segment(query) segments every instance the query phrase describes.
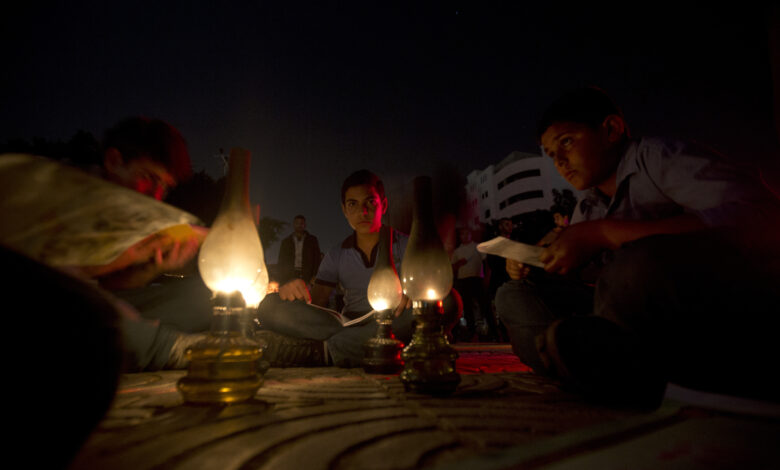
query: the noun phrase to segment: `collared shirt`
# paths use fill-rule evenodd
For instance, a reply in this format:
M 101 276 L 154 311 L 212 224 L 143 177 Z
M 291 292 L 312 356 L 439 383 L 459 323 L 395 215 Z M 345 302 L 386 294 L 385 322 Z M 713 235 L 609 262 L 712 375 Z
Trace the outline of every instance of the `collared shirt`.
M 609 218 L 621 220 L 656 220 L 687 213 L 694 213 L 709 227 L 733 226 L 764 217 L 776 217 L 778 207 L 777 202 L 767 197 L 767 192 L 748 170 L 729 162 L 709 149 L 689 143 L 649 138 L 644 138 L 630 143 L 618 166 L 616 174 L 616 193 L 611 199 L 595 188 L 588 189 L 577 205 L 572 218 L 572 223 Z
M 344 293 L 344 313 L 365 313 L 372 310 L 367 298 L 367 289 L 376 259 L 378 246 L 374 246 L 369 259 L 358 249 L 356 234 L 354 233 L 346 238 L 341 244 L 330 249 L 325 255 L 320 265 L 314 283 L 334 288 L 340 286 Z M 393 229 L 393 258 L 397 272 L 400 272 L 402 260 L 408 240 L 408 236 Z M 383 225 L 383 231 L 389 228 Z
M 303 246 L 306 236 L 305 232 L 300 239 L 293 233 L 292 237 L 295 249 L 294 264 L 294 268 L 298 269 L 302 269 L 302 262 Z

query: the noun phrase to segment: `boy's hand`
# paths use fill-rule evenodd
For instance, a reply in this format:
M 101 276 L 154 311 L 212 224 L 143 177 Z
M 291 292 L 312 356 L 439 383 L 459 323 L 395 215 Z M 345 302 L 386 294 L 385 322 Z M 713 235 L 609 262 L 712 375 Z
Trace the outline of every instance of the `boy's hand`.
M 516 280 L 521 280 L 527 277 L 530 271 L 530 267 L 526 266 L 522 263 L 518 261 L 507 258 L 506 261 L 506 269 L 507 273 L 511 279 Z
M 279 287 L 279 295 L 281 299 L 287 301 L 302 300 L 308 303 L 311 303 L 311 296 L 308 288 L 305 282 L 301 279 L 294 279 Z
M 553 273 L 566 274 L 571 270 L 584 264 L 599 251 L 612 246 L 604 233 L 601 221 L 591 221 L 574 224 L 561 230 L 556 240 L 551 243 L 540 256 L 540 260 L 545 264 L 544 270 Z
M 195 256 L 201 243 L 209 230 L 202 227 L 191 226 L 192 230 L 185 238 L 173 237 L 165 233 L 156 233 L 151 235 L 131 246 L 119 257 L 109 265 L 104 266 L 101 275 L 106 273 L 120 270 L 132 265 L 143 265 L 148 263 L 154 265 L 159 273 L 180 269 Z
M 159 245 L 155 250 L 154 257 L 154 262 L 158 272 L 163 273 L 179 270 L 185 266 L 197 254 L 200 244 L 200 240 L 194 237 L 184 241 L 176 241 L 166 249 Z

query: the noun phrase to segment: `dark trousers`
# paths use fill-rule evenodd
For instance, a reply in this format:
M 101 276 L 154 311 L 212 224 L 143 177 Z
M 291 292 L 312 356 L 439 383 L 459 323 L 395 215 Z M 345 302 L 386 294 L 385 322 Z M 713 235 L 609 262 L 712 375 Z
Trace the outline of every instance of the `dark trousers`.
M 535 345 L 535 338 L 555 320 L 569 316 L 593 314 L 610 320 L 621 326 L 655 357 L 670 380 L 686 386 L 740 394 L 761 395 L 763 381 L 771 367 L 770 359 L 777 356 L 776 331 L 768 325 L 776 319 L 780 300 L 780 275 L 762 268 L 761 263 L 751 263 L 730 245 L 717 237 L 702 234 L 655 236 L 633 242 L 616 251 L 600 273 L 594 289 L 582 284 L 548 275 L 536 280 L 510 281 L 499 289 L 496 299 L 497 312 L 508 329 L 514 350 L 523 361 L 536 370 L 543 370 Z
M 493 338 L 498 339 L 498 330 L 495 318 L 492 311 L 491 304 L 484 287 L 482 278 L 478 277 L 466 277 L 468 278 L 457 279 L 454 283 L 454 287 L 461 295 L 463 303 L 463 315 L 466 320 L 468 333 L 471 337 L 476 331 L 474 308 L 475 300 L 481 315 L 487 323 L 489 333 Z

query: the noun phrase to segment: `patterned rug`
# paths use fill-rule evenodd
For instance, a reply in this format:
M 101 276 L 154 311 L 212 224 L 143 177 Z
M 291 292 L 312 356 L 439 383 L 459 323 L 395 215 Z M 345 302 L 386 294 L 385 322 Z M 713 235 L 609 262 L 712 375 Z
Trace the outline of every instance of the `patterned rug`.
M 515 372 L 531 372 L 531 368 L 521 362 L 518 357 L 514 354 L 509 344 L 495 343 L 458 343 L 452 346 L 457 350 L 459 357 L 456 362 L 456 368 L 458 373 L 463 374 L 481 374 Z

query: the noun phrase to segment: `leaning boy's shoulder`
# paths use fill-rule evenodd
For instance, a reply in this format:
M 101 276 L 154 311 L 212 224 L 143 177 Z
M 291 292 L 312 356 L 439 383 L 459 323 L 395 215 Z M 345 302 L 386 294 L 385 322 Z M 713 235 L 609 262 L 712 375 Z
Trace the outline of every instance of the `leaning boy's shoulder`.
M 618 168 L 618 180 L 622 180 L 632 174 L 641 174 L 648 175 L 652 180 L 664 179 L 673 176 L 693 177 L 696 172 L 712 165 L 740 166 L 734 162 L 729 160 L 723 155 L 711 148 L 693 141 L 686 141 L 654 137 L 645 137 L 631 142 Z
M 713 160 L 723 160 L 725 157 L 712 148 L 701 144 L 695 141 L 687 141 L 658 137 L 644 137 L 633 142 L 629 152 L 634 154 L 635 158 L 641 161 L 664 160 L 671 159 L 673 163 L 675 159 L 684 158 L 685 156 Z

